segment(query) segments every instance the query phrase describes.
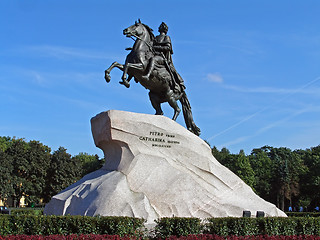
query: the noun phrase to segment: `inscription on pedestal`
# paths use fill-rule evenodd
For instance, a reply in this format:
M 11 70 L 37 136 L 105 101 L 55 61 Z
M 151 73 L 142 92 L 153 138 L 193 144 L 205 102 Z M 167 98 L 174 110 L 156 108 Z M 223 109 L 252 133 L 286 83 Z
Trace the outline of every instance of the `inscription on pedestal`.
M 148 142 L 152 142 L 152 147 L 157 147 L 170 148 L 174 145 L 179 144 L 181 143 L 174 138 L 177 137 L 173 134 L 164 133 L 162 132 L 150 131 L 148 136 L 141 136 L 140 135 L 139 140 Z

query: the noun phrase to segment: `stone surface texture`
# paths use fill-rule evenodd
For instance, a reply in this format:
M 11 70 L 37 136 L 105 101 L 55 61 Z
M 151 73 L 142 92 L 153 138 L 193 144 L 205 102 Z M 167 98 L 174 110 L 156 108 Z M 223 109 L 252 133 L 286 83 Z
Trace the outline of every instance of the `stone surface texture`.
M 221 164 L 212 156 L 210 147 L 201 139 L 177 123 L 164 116 L 151 115 L 111 110 L 99 114 L 91 119 L 92 133 L 96 146 L 102 149 L 105 155 L 105 164 L 101 169 L 87 175 L 83 178 L 52 198 L 45 208 L 45 214 L 64 215 L 75 215 L 130 216 L 146 218 L 147 223 L 153 223 L 154 219 L 162 217 L 196 217 L 200 218 L 233 216 L 241 217 L 244 210 L 250 210 L 253 216 L 258 211 L 264 211 L 267 216 L 287 216 L 270 203 L 257 196 L 242 180 Z

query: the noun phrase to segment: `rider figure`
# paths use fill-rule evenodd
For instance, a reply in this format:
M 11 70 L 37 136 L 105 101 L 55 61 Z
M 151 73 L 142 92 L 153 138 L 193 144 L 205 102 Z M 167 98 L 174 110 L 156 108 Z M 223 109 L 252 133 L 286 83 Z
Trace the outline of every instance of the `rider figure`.
M 146 81 L 150 76 L 155 66 L 155 63 L 165 66 L 169 72 L 171 77 L 171 81 L 169 83 L 171 89 L 175 92 L 183 92 L 185 88 L 183 79 L 181 77 L 177 72 L 172 62 L 172 57 L 173 51 L 170 37 L 167 34 L 168 30 L 168 26 L 163 22 L 162 22 L 158 29 L 160 35 L 156 36 L 156 37 L 153 43 L 153 48 L 155 52 L 155 57 L 150 58 L 148 66 L 146 75 L 142 76 Z

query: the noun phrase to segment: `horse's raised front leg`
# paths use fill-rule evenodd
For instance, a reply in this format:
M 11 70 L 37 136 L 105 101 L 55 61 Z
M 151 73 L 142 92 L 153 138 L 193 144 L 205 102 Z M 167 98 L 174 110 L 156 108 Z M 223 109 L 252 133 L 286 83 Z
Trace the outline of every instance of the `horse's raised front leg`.
M 127 61 L 123 68 L 123 74 L 121 78 L 122 80 L 121 84 L 126 85 L 124 86 L 129 87 L 130 85 L 129 81 L 127 80 L 127 76 L 128 72 L 130 69 L 134 69 L 137 70 L 142 71 L 144 70 L 143 65 L 142 63 L 129 63 Z M 131 80 L 131 77 L 130 78 Z
M 124 67 L 123 65 L 115 61 L 115 62 L 112 63 L 110 67 L 106 70 L 105 71 L 105 80 L 108 82 L 110 82 L 111 78 L 110 73 L 112 69 L 116 67 L 123 71 Z
M 128 60 L 127 62 L 127 58 L 125 64 L 123 68 L 123 73 L 121 79 L 123 80 L 118 83 L 122 84 L 128 88 L 130 87 L 130 84 L 128 80 L 127 81 L 127 76 L 129 65 Z
M 127 79 L 124 81 L 119 81 L 119 83 L 127 87 L 128 89 L 130 86 L 130 80 L 131 80 L 133 76 L 131 75 L 129 75 Z

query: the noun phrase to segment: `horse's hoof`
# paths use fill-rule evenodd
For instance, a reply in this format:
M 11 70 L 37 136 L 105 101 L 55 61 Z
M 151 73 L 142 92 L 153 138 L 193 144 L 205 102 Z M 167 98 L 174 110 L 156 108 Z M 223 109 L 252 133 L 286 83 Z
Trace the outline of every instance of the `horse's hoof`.
M 127 81 L 120 81 L 119 83 L 123 85 L 128 88 L 130 87 L 130 83 Z
M 105 74 L 105 79 L 107 83 L 109 83 L 111 79 L 110 75 L 109 74 Z

